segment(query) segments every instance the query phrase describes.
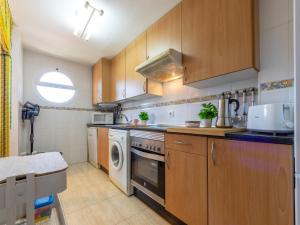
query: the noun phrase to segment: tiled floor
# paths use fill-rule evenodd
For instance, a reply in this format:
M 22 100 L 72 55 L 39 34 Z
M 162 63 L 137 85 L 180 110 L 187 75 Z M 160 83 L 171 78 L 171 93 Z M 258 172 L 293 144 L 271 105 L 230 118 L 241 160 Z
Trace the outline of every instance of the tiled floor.
M 69 167 L 68 172 L 68 188 L 66 191 L 59 195 L 68 225 L 167 225 L 170 223 L 167 222 L 134 196 L 128 197 L 112 184 L 106 174 L 87 163 L 82 163 Z M 45 224 L 55 225 L 58 224 L 56 218 L 55 211 L 50 221 Z

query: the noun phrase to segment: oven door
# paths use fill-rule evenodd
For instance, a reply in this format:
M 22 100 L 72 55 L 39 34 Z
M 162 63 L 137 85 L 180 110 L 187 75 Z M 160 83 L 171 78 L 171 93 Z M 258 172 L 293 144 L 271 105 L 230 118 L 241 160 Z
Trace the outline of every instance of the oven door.
M 165 161 L 164 156 L 150 153 L 142 151 L 136 148 L 131 148 L 131 177 L 133 186 L 142 191 L 151 197 L 159 203 L 164 204 L 165 192 Z

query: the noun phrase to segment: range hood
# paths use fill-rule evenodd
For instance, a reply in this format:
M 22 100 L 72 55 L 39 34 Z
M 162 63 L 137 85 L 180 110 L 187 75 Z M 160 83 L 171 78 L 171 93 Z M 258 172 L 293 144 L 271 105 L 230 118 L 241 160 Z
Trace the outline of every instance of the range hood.
M 160 82 L 166 82 L 177 79 L 181 77 L 182 77 L 183 72 L 182 61 L 182 53 L 177 51 L 173 49 L 169 49 L 154 57 L 147 60 L 135 68 L 136 72 L 140 73 L 148 79 Z

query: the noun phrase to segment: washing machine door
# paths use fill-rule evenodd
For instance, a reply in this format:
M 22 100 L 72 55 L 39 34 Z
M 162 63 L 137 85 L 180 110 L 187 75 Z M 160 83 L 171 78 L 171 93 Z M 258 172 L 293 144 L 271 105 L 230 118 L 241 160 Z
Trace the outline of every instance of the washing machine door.
M 115 141 L 114 141 L 111 146 L 110 151 L 110 162 L 113 168 L 118 171 L 121 170 L 123 163 L 123 153 L 122 148 L 119 142 Z

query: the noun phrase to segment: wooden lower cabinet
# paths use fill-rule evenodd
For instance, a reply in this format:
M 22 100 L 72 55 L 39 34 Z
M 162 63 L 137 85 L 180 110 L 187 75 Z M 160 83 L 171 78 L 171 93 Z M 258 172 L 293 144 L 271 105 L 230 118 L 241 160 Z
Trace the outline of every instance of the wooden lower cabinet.
M 109 168 L 109 129 L 107 128 L 98 128 L 98 164 L 108 172 Z
M 189 225 L 207 225 L 207 156 L 205 155 L 190 153 L 187 151 L 181 151 L 176 147 L 172 148 L 166 148 L 166 184 L 165 209 L 181 220 Z M 187 142 L 183 142 L 185 135 L 177 135 L 167 134 L 166 142 L 166 146 L 175 145 L 191 145 Z M 203 137 L 196 137 L 194 138 L 204 139 L 200 142 L 204 144 L 196 147 L 197 148 L 202 148 L 207 149 L 207 138 Z M 167 143 L 171 141 L 175 143 Z
M 211 138 L 208 142 L 209 153 L 208 158 L 208 187 L 209 225 L 293 225 L 293 166 L 292 147 L 287 145 L 259 143 L 251 142 L 217 139 Z

